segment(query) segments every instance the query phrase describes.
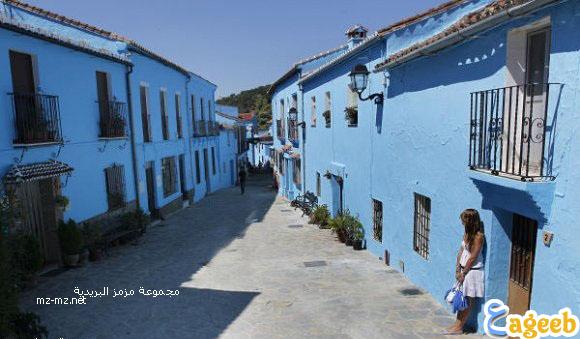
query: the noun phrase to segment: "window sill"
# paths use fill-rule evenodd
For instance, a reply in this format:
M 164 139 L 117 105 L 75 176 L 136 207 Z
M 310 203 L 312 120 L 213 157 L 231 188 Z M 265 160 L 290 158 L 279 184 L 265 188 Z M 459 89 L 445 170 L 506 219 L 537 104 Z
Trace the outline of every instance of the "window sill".
M 37 147 L 40 147 L 58 145 L 64 143 L 61 141 L 48 141 L 48 142 L 28 143 L 24 144 L 20 143 L 15 143 L 14 142 L 13 147 L 18 148 Z
M 121 137 L 99 137 L 98 139 L 101 141 L 106 141 L 123 140 L 127 140 L 128 138 L 128 136 L 123 136 Z

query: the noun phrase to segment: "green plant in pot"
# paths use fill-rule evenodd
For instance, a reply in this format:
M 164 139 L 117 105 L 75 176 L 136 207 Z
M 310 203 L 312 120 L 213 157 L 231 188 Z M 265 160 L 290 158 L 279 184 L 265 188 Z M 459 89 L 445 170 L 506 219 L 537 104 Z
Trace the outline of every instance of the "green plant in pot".
M 37 280 L 37 274 L 43 266 L 44 262 L 44 258 L 41 249 L 40 244 L 36 237 L 28 234 L 20 233 L 9 237 L 9 245 L 11 253 L 11 265 L 17 278 L 17 282 L 20 287 L 23 288 L 35 285 Z
M 83 237 L 85 241 L 86 246 L 89 251 L 89 260 L 95 261 L 101 260 L 103 252 L 104 245 L 103 240 L 103 234 L 101 224 L 98 222 L 94 221 L 85 223 L 83 227 Z
M 320 228 L 321 228 L 325 229 L 330 227 L 328 225 L 330 217 L 330 214 L 326 205 L 320 205 L 316 207 L 311 215 L 311 223 L 318 224 Z
M 84 245 L 83 242 L 83 237 L 81 231 L 74 220 L 70 219 L 69 218 L 68 222 L 61 221 L 58 230 L 59 239 L 65 265 L 71 267 L 76 266 L 78 263 L 81 251 Z
M 329 222 L 329 226 L 333 232 L 337 234 L 338 240 L 343 243 L 347 242 L 346 241 L 346 232 L 344 218 L 342 215 L 338 215 L 334 218 L 331 218 Z
M 346 107 L 344 111 L 345 111 L 345 118 L 351 126 L 353 125 L 357 125 L 358 121 L 358 109 L 355 107 Z
M 364 228 L 361 222 L 356 217 L 356 222 L 353 226 L 352 233 L 353 245 L 353 249 L 356 250 L 362 250 L 363 248 L 364 234 Z
M 56 206 L 59 208 L 63 211 L 65 211 L 68 207 L 70 202 L 68 198 L 65 196 L 61 195 L 57 195 L 54 199 Z

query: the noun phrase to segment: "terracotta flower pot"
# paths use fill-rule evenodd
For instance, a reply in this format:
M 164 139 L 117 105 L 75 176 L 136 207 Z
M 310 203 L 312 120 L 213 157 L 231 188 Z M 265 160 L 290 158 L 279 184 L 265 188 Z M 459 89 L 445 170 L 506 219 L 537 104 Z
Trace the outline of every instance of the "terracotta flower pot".
M 80 258 L 80 255 L 78 254 L 74 254 L 70 255 L 65 255 L 64 258 L 64 265 L 68 267 L 73 267 L 77 266 Z

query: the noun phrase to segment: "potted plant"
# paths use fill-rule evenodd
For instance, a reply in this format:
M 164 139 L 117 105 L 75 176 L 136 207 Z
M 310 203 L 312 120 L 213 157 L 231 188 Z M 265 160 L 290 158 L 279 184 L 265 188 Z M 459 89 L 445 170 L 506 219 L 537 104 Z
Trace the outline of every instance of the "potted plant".
M 62 211 L 66 211 L 66 210 L 68 207 L 70 202 L 68 198 L 65 196 L 61 195 L 57 195 L 56 197 L 55 195 L 54 201 L 57 207 Z
M 89 251 L 89 261 L 97 261 L 101 260 L 103 253 L 103 238 L 102 229 L 101 225 L 97 222 L 89 222 L 84 224 L 83 231 L 83 235 L 87 248 Z
M 330 219 L 329 224 L 330 227 L 334 233 L 336 233 L 338 239 L 341 243 L 345 243 L 346 241 L 346 232 L 345 227 L 344 218 L 342 215 L 338 215 L 337 217 Z
M 61 221 L 58 230 L 58 234 L 61 248 L 63 255 L 64 262 L 65 266 L 72 267 L 76 266 L 78 263 L 81 251 L 83 247 L 83 239 L 82 234 L 74 220 L 71 219 L 67 222 Z
M 325 229 L 329 228 L 328 225 L 330 217 L 330 214 L 326 205 L 318 205 L 314 210 L 311 215 L 310 220 L 311 218 L 311 223 L 318 224 L 321 229 Z
M 345 111 L 345 118 L 350 126 L 354 126 L 357 125 L 358 121 L 358 109 L 355 107 L 346 107 L 344 111 Z
M 322 114 L 325 120 L 326 126 L 330 126 L 331 122 L 331 114 L 330 110 L 327 110 L 322 113 Z
M 37 273 L 43 266 L 44 260 L 39 241 L 32 235 L 21 233 L 9 237 L 9 241 L 11 254 L 11 266 L 18 279 L 18 283 L 24 287 L 35 286 L 37 281 Z

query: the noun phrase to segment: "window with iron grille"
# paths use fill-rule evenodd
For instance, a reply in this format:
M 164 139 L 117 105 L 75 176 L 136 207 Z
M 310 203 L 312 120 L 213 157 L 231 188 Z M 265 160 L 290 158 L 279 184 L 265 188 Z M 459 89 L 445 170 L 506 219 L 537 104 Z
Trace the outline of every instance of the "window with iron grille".
M 148 105 L 148 87 L 144 86 L 140 86 L 140 97 L 141 115 L 143 134 L 144 142 L 151 142 L 151 136 L 150 117 Z
M 196 103 L 195 96 L 193 95 L 191 95 L 191 115 L 192 127 L 193 135 L 196 136 L 197 136 L 196 120 L 195 113 L 195 107 Z
M 293 180 L 296 185 L 300 185 L 301 183 L 301 160 L 297 158 L 298 159 L 294 159 L 293 164 Z
M 125 207 L 126 203 L 125 187 L 124 166 L 122 165 L 113 164 L 113 165 L 105 169 L 105 176 L 107 196 L 108 206 L 109 211 L 117 210 L 117 209 Z
M 323 112 L 323 116 L 325 120 L 325 127 L 330 129 L 331 125 L 331 110 L 332 106 L 331 97 L 331 93 L 326 91 L 325 96 L 325 111 Z
M 321 176 L 319 172 L 316 172 L 316 196 L 320 197 L 321 193 Z
M 172 194 L 176 192 L 177 180 L 176 166 L 175 157 L 167 157 L 162 159 L 162 173 L 163 187 L 164 197 L 167 197 Z
M 311 127 L 316 127 L 317 119 L 316 102 L 316 98 L 317 97 L 313 96 L 311 98 Z
M 212 171 L 213 175 L 216 175 L 216 169 L 215 152 L 215 147 L 212 147 L 211 149 L 212 165 Z
M 374 199 L 372 199 L 373 205 L 373 236 L 374 240 L 381 242 L 382 242 L 383 220 L 383 205 L 381 201 Z
M 163 89 L 160 92 L 160 110 L 161 114 L 162 128 L 163 140 L 168 140 L 169 138 L 169 132 L 168 119 L 167 112 L 166 97 L 166 93 Z
M 425 196 L 415 193 L 414 196 L 414 242 L 413 244 L 414 250 L 424 258 L 428 260 L 429 252 L 429 239 L 430 227 L 431 205 L 431 199 Z
M 201 183 L 200 163 L 200 159 L 199 152 L 197 149 L 195 152 L 195 156 L 196 182 L 197 184 Z
M 183 137 L 182 126 L 182 122 L 180 108 L 180 94 L 175 94 L 175 110 L 176 118 L 177 130 L 177 134 L 178 138 L 182 138 Z

